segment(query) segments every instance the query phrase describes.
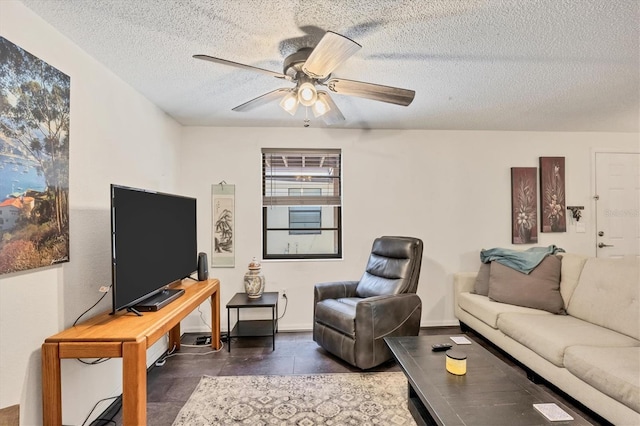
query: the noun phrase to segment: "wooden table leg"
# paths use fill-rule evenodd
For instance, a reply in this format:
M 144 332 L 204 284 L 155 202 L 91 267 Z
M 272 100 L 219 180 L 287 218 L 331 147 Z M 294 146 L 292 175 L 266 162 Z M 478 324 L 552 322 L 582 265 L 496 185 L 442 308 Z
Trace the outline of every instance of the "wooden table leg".
M 59 345 L 56 343 L 43 343 L 41 353 L 42 361 L 42 396 L 43 418 L 43 425 L 48 426 L 58 426 L 62 424 L 61 375 L 59 352 Z
M 146 340 L 123 343 L 123 422 L 125 426 L 134 425 L 147 425 L 146 412 L 147 386 L 146 365 Z
M 216 350 L 221 348 L 220 333 L 220 300 L 219 287 L 211 296 L 211 325 L 212 331 L 211 342 L 212 348 L 216 349 Z
M 177 324 L 177 325 L 172 328 L 169 332 L 168 337 L 169 338 L 168 347 L 169 351 L 173 350 L 174 349 L 176 351 L 180 350 L 181 340 L 181 336 L 180 323 Z

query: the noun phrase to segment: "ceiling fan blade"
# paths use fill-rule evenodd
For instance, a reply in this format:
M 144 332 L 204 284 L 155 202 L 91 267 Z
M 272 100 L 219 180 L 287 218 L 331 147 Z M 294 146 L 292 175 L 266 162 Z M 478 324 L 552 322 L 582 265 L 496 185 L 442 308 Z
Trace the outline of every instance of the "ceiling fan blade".
M 413 100 L 415 95 L 415 91 L 406 89 L 375 84 L 338 78 L 333 78 L 324 83 L 330 91 L 343 95 L 347 95 L 360 97 L 399 105 L 404 106 L 408 106 Z
M 322 91 L 318 91 L 317 94 L 319 99 L 323 100 L 328 105 L 330 109 L 324 114 L 321 117 L 327 125 L 332 125 L 345 120 L 345 118 L 342 114 L 337 106 L 333 101 L 327 92 Z
M 280 88 L 267 93 L 253 99 L 240 105 L 233 108 L 233 111 L 241 112 L 248 111 L 255 108 L 284 97 L 287 93 L 291 92 L 291 89 L 285 88 Z
M 198 55 L 193 55 L 193 58 L 212 62 L 235 67 L 243 69 L 255 71 L 259 72 L 281 79 L 285 79 L 290 81 L 293 79 L 286 75 L 265 69 L 244 64 L 228 60 L 201 54 L 196 54 Z
M 305 62 L 302 68 L 304 73 L 313 78 L 320 79 L 328 77 L 333 70 L 360 49 L 361 45 L 350 39 L 334 32 L 328 31 L 313 50 Z

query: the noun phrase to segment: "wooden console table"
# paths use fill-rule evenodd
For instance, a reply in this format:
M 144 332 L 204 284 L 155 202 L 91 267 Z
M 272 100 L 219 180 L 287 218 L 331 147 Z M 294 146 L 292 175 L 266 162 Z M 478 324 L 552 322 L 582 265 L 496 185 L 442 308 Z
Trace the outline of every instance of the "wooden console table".
M 165 334 L 169 333 L 169 348 L 180 349 L 180 321 L 207 299 L 211 300 L 212 348 L 220 349 L 220 307 L 219 282 L 216 278 L 199 282 L 190 282 L 186 280 L 172 288 L 182 288 L 186 293 L 157 312 L 144 312 L 141 317 L 123 310 L 112 316 L 108 311 L 46 339 L 42 347 L 43 425 L 62 425 L 62 404 L 60 360 L 64 358 L 122 358 L 123 390 L 122 397 L 124 425 L 147 425 L 146 411 L 147 381 L 146 350 Z

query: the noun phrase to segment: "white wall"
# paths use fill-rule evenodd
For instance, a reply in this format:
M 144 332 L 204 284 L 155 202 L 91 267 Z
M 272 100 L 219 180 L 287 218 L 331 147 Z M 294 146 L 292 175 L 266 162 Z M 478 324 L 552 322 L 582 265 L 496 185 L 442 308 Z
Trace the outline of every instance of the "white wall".
M 590 255 L 595 255 L 595 235 L 591 181 L 592 150 L 600 148 L 639 151 L 638 134 L 430 131 L 403 131 L 319 129 L 197 128 L 184 128 L 180 160 L 182 172 L 179 177 L 179 189 L 193 193 L 199 200 L 199 249 L 211 254 L 211 237 L 210 186 L 223 180 L 236 186 L 236 268 L 210 268 L 210 275 L 221 279 L 222 325 L 226 331 L 226 312 L 223 305 L 237 292 L 243 291 L 242 278 L 252 257 L 261 255 L 261 148 L 341 148 L 343 153 L 343 189 L 344 259 L 339 261 L 263 261 L 262 270 L 267 279 L 266 291 L 276 291 L 286 287 L 289 300 L 286 316 L 280 322 L 280 330 L 309 330 L 312 325 L 313 286 L 316 282 L 360 278 L 374 238 L 383 235 L 411 235 L 423 239 L 425 248 L 418 292 L 423 301 L 422 326 L 457 324 L 453 312 L 452 273 L 459 271 L 475 271 L 479 266 L 479 252 L 482 248 L 507 247 L 525 249 L 527 245 L 511 246 L 511 216 L 510 167 L 537 167 L 540 156 L 566 156 L 566 192 L 568 205 L 584 205 L 583 220 L 587 226 L 587 233 L 577 233 L 570 219 L 567 233 L 539 233 L 538 246 L 554 244 L 568 251 Z M 192 315 L 183 324 L 183 330 L 206 330 L 199 318 Z
M 586 206 L 587 233 L 540 234 L 539 245 L 555 244 L 573 252 L 593 254 L 595 242 L 590 182 L 592 149 L 603 148 L 638 150 L 638 134 L 322 130 L 318 129 L 182 128 L 17 1 L 1 0 L 0 5 L 0 34 L 71 77 L 70 193 L 71 215 L 71 261 L 67 264 L 0 277 L 0 408 L 20 403 L 22 425 L 41 423 L 40 346 L 45 338 L 69 326 L 78 315 L 98 299 L 97 287 L 110 283 L 108 185 L 113 182 L 198 197 L 199 250 L 211 254 L 210 186 L 223 180 L 236 185 L 236 268 L 209 270 L 222 281 L 223 330 L 227 326 L 224 305 L 236 291 L 242 291 L 242 278 L 252 257 L 261 257 L 260 156 L 261 147 L 332 147 L 344 150 L 344 260 L 317 262 L 263 262 L 268 291 L 286 288 L 291 303 L 280 325 L 282 330 L 311 329 L 312 284 L 320 281 L 360 278 L 374 237 L 386 234 L 416 235 L 426 242 L 419 293 L 424 303 L 422 325 L 454 324 L 451 285 L 453 272 L 477 269 L 479 249 L 510 245 L 510 166 L 537 166 L 539 156 L 566 156 L 567 202 Z M 121 368 L 118 360 L 91 367 L 69 360 L 63 361 L 63 423 L 79 425 L 97 400 L 120 393 Z M 183 323 L 183 330 L 206 330 L 197 311 Z M 111 306 L 107 297 L 93 312 L 104 311 Z
M 77 316 L 96 302 L 100 295 L 98 287 L 110 284 L 109 183 L 116 183 L 166 191 L 174 190 L 177 150 L 181 127 L 156 107 L 64 37 L 19 2 L 3 0 L 0 4 L 0 35 L 55 67 L 71 77 L 70 162 L 70 262 L 54 267 L 0 276 L 0 408 L 20 403 L 21 423 L 25 425 L 41 424 L 41 368 L 40 347 L 45 338 L 71 325 Z M 121 360 L 112 360 L 97 366 L 86 366 L 74 360 L 62 360 L 63 396 L 63 424 L 80 424 L 99 399 L 121 393 Z M 110 294 L 89 315 L 110 309 Z M 95 415 L 107 407 L 107 403 L 101 405 Z M 162 347 L 149 350 L 163 351 Z

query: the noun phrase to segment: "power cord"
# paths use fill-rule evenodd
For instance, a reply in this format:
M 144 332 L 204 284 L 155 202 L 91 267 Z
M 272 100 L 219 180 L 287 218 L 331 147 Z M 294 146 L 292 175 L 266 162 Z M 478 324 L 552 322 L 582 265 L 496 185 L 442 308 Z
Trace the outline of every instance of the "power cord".
M 166 359 L 170 357 L 175 351 L 177 347 L 175 343 L 174 346 L 163 356 L 155 362 L 155 366 L 159 367 L 163 366 L 166 362 Z
M 193 356 L 200 356 L 207 355 L 220 352 L 224 347 L 224 343 L 221 339 L 219 349 L 213 350 L 206 352 L 195 352 L 179 353 L 175 352 L 176 346 L 173 347 L 167 354 L 156 361 L 155 366 L 160 367 L 165 365 L 167 359 L 174 356 L 184 356 L 188 355 Z M 210 331 L 212 331 L 212 327 L 207 322 L 204 317 L 204 314 L 201 310 L 199 305 L 197 309 L 199 313 L 200 318 Z M 201 347 L 204 345 L 195 345 L 181 344 L 181 346 L 188 347 Z M 211 307 L 213 307 L 211 300 L 209 300 Z
M 156 366 L 161 366 L 165 363 L 167 358 L 178 356 L 200 356 L 213 354 L 222 351 L 224 347 L 224 342 L 220 340 L 221 346 L 219 349 L 213 350 L 206 352 L 179 352 L 168 354 L 162 359 L 163 363 Z M 203 347 L 200 345 L 180 345 L 187 347 Z
M 84 426 L 92 414 L 100 403 L 109 400 L 114 400 L 118 398 L 118 396 L 114 396 L 110 397 L 104 398 L 96 402 L 92 409 L 91 410 L 82 423 L 81 426 Z M 114 420 L 111 420 L 95 419 L 109 422 L 113 422 L 114 424 L 116 423 L 112 421 Z
M 213 350 L 206 352 L 175 352 L 176 346 L 175 346 L 165 355 L 158 360 L 155 364 L 156 367 L 161 367 L 165 365 L 167 359 L 176 356 L 202 356 L 220 352 L 224 349 L 224 342 L 220 340 L 220 349 Z M 197 347 L 199 348 L 203 345 L 189 345 L 181 344 L 181 346 L 188 347 Z
M 95 365 L 100 364 L 107 361 L 111 359 L 112 358 L 99 358 L 93 361 L 84 361 L 83 359 L 77 358 L 76 359 L 77 361 L 86 365 Z
M 91 307 L 84 311 L 81 315 L 77 317 L 72 326 L 76 326 L 76 325 L 81 318 L 90 311 L 101 302 L 108 293 L 112 286 L 111 284 L 103 293 L 103 295 L 99 298 L 97 302 L 92 305 Z M 94 365 L 102 363 L 110 359 L 111 358 L 100 358 L 93 361 L 85 361 L 79 358 L 75 359 L 83 364 L 90 365 Z
M 204 315 L 200 308 L 200 306 L 198 306 L 197 310 L 198 310 L 200 317 L 203 323 L 211 330 L 212 328 L 206 321 L 204 317 Z M 210 303 L 211 305 L 211 300 Z
M 287 308 L 288 304 L 288 298 L 285 292 L 282 296 L 285 300 L 285 305 L 284 310 L 282 314 L 278 319 L 279 320 L 283 318 L 286 313 Z
M 112 286 L 111 284 L 104 293 L 98 300 L 98 301 L 91 306 L 91 307 L 86 310 L 79 316 L 77 318 L 74 322 L 72 326 L 75 326 L 80 319 L 81 318 L 92 309 L 100 303 L 108 293 Z

